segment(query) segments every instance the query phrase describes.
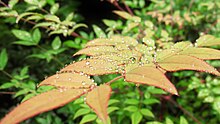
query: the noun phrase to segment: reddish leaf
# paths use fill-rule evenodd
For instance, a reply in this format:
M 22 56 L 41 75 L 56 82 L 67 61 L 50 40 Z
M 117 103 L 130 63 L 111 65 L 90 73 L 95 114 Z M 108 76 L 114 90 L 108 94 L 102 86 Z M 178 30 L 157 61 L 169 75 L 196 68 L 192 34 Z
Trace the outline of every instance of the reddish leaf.
M 106 84 L 102 85 L 101 85 L 94 89 L 90 92 L 88 94 L 86 97 L 86 102 L 95 112 L 98 116 L 103 122 L 107 123 L 108 116 L 107 111 L 108 103 L 111 93 L 111 87 L 108 85 L 104 85 Z
M 216 59 L 220 59 L 220 51 L 218 50 L 213 49 L 209 48 L 200 48 L 193 47 L 186 49 L 178 54 L 181 54 L 186 55 L 193 56 L 200 59 L 207 60 Z
M 52 90 L 38 95 L 24 102 L 19 105 L 3 118 L 0 122 L 2 124 L 15 124 L 23 121 L 38 114 L 60 107 L 77 98 L 83 94 L 85 94 L 84 93 L 83 89 L 55 89 L 57 90 Z
M 84 55 L 93 56 L 97 55 L 108 54 L 114 52 L 116 52 L 114 53 L 118 52 L 118 50 L 112 46 L 97 46 L 95 47 L 88 47 L 81 50 L 74 54 L 74 56 L 77 55 L 86 54 Z
M 201 60 L 194 57 L 189 56 L 185 55 L 173 55 L 175 56 L 171 56 L 159 61 L 157 61 L 157 62 L 161 68 L 162 68 L 167 71 L 171 71 L 186 70 L 193 70 L 202 71 L 210 73 L 217 75 L 220 75 L 220 73 L 214 68 L 205 62 Z
M 60 73 L 62 74 L 57 74 L 49 77 L 40 83 L 39 86 L 46 85 L 51 85 L 56 87 L 73 88 L 88 88 L 92 85 L 94 85 L 93 80 L 92 80 L 87 76 L 77 73 Z
M 205 35 L 203 36 L 202 36 L 198 39 L 196 40 L 197 46 L 200 46 L 198 47 L 203 46 L 211 46 L 220 45 L 220 38 L 217 38 L 211 35 Z
M 138 44 L 137 40 L 134 39 L 130 37 L 122 36 L 111 36 L 113 37 L 106 39 L 108 38 L 98 38 L 87 43 L 86 46 L 86 47 L 93 46 L 101 46 L 112 45 L 125 44 L 129 46 L 129 45 L 136 46 Z
M 88 60 L 83 60 L 69 65 L 62 69 L 61 72 L 64 71 L 74 71 L 78 72 L 83 75 L 84 73 L 90 75 L 98 75 L 109 74 L 116 73 L 116 70 L 117 66 L 114 62 L 102 59 L 86 59 Z
M 155 67 L 151 66 L 141 66 L 143 67 L 138 67 L 128 72 L 126 72 L 125 77 L 126 81 L 131 82 L 143 84 L 145 84 L 158 87 L 163 89 L 164 90 L 173 94 L 178 95 L 178 93 L 175 87 L 166 77 L 163 72 L 162 72 Z

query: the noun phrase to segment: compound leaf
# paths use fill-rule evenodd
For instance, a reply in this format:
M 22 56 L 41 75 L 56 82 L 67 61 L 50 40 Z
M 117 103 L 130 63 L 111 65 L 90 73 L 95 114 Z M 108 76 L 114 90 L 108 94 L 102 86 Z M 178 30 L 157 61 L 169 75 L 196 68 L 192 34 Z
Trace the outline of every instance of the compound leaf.
M 143 67 L 138 67 L 133 69 L 128 72 L 126 72 L 125 76 L 125 80 L 129 82 L 139 83 L 141 84 L 145 84 L 158 87 L 163 89 L 164 90 L 173 94 L 178 95 L 177 91 L 175 87 L 166 77 L 160 70 L 155 67 L 151 66 L 141 66 Z
M 217 75 L 220 75 L 220 74 L 216 69 L 205 62 L 197 58 L 191 56 L 183 55 L 173 55 L 175 56 L 171 56 L 159 61 L 157 61 L 158 65 L 162 68 L 167 71 L 171 71 L 186 70 L 193 70 L 202 71 Z
M 21 122 L 27 119 L 43 112 L 45 112 L 62 106 L 84 94 L 84 93 L 83 89 L 56 89 L 38 95 L 24 102 L 19 105 L 2 119 L 0 122 L 2 124 L 13 124 Z
M 90 107 L 91 108 L 92 108 L 101 120 L 105 123 L 107 123 L 108 116 L 107 111 L 108 103 L 111 93 L 111 87 L 108 85 L 101 85 L 99 86 L 91 91 L 91 93 L 90 91 L 86 97 L 86 102 Z
M 85 75 L 83 75 L 79 73 L 60 73 L 62 74 L 57 74 L 49 77 L 47 78 L 39 84 L 39 86 L 46 85 L 51 85 L 56 87 L 73 88 L 88 88 L 93 85 L 94 85 L 94 81 L 87 76 Z

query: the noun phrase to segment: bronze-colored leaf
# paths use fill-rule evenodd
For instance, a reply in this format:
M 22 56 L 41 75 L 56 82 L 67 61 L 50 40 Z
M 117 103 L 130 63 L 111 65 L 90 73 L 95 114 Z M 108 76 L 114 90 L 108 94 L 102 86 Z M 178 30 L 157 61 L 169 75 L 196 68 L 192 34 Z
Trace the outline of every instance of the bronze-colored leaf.
M 87 96 L 86 97 L 86 102 L 90 107 L 91 108 L 93 109 L 98 116 L 103 122 L 107 123 L 108 116 L 107 111 L 108 103 L 111 93 L 111 87 L 109 85 L 103 84 L 105 85 L 101 85 L 89 92 Z
M 198 47 L 205 46 L 211 46 L 220 45 L 220 38 L 217 38 L 211 35 L 205 35 L 203 36 L 202 36 L 198 39 L 196 41 Z
M 185 55 L 173 55 L 175 56 L 171 56 L 159 61 L 157 61 L 158 65 L 162 68 L 167 71 L 171 71 L 186 70 L 193 70 L 202 71 L 217 75 L 220 75 L 220 74 L 216 69 L 205 62 L 204 61 L 194 57 Z
M 61 73 L 59 74 L 58 74 L 51 76 L 47 78 L 39 84 L 39 86 L 46 85 L 51 85 L 56 87 L 71 88 L 88 88 L 92 85 L 94 85 L 94 81 L 87 76 L 83 75 L 79 73 Z
M 61 70 L 61 72 L 66 71 L 78 72 L 82 75 L 86 74 L 89 75 L 98 75 L 109 74 L 116 73 L 117 67 L 117 65 L 113 62 L 115 61 L 110 61 L 102 59 L 86 59 L 88 60 L 84 60 L 77 62 L 76 62 L 67 66 Z
M 74 54 L 74 56 L 77 55 L 86 54 L 84 55 L 91 56 L 100 55 L 104 54 L 108 54 L 113 52 L 117 53 L 115 52 L 118 52 L 118 50 L 112 46 L 97 46 L 93 47 L 88 47 L 81 50 Z
M 187 55 L 196 57 L 197 58 L 205 60 L 220 59 L 220 51 L 218 50 L 213 49 L 209 48 L 202 48 L 190 47 L 192 48 L 188 48 L 183 51 L 182 50 L 179 54 Z
M 111 36 L 113 37 L 106 39 L 108 38 L 98 38 L 91 41 L 86 44 L 86 47 L 97 46 L 107 46 L 111 45 L 110 46 L 112 45 L 125 44 L 129 46 L 136 46 L 138 44 L 137 40 L 136 40 L 133 38 L 125 36 Z
M 171 93 L 172 94 L 178 95 L 178 93 L 175 87 L 166 77 L 163 72 L 162 72 L 155 67 L 151 66 L 141 66 L 143 67 L 138 67 L 134 69 L 127 72 L 126 72 L 125 76 L 125 80 L 129 82 L 132 82 L 141 84 L 145 84 L 158 87 L 161 88 L 166 91 Z
M 2 124 L 16 124 L 25 120 L 38 114 L 60 107 L 74 100 L 83 94 L 85 94 L 84 93 L 83 89 L 56 89 L 38 95 L 24 102 L 19 105 L 3 118 L 0 122 Z

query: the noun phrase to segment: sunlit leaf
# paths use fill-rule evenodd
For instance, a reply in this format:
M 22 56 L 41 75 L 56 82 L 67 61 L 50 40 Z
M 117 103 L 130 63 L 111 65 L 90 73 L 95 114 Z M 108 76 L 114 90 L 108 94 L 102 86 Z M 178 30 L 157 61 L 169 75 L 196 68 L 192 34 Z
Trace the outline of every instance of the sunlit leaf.
M 19 0 L 10 0 L 8 4 L 9 7 L 12 8 L 13 8 L 15 4 L 17 4 Z
M 60 23 L 60 21 L 59 17 L 58 17 L 54 15 L 46 15 L 44 16 L 45 20 L 55 22 Z
M 166 71 L 170 71 L 187 70 L 193 70 L 202 71 L 217 75 L 220 75 L 220 74 L 216 69 L 205 62 L 201 60 L 194 57 L 183 55 L 173 55 L 175 56 L 171 56 L 159 61 L 157 61 L 157 62 L 161 68 L 165 69 Z
M 112 46 L 97 46 L 95 47 L 88 47 L 81 50 L 74 54 L 74 56 L 77 55 L 86 54 L 84 55 L 92 56 L 104 54 L 108 54 L 112 52 L 116 52 L 115 53 L 119 51 Z
M 54 14 L 58 11 L 59 7 L 59 4 L 58 3 L 54 4 L 50 9 L 50 13 L 52 14 Z
M 200 48 L 192 47 L 190 48 L 186 48 L 188 49 L 184 50 L 178 54 L 180 54 L 187 55 L 196 57 L 197 58 L 205 60 L 218 59 L 220 59 L 220 51 L 218 50 L 213 49 L 209 48 Z
M 41 38 L 41 33 L 39 29 L 37 27 L 33 32 L 32 36 L 34 43 L 35 41 L 37 45 L 38 44 Z
M 73 71 L 73 72 L 75 71 L 83 74 L 84 72 L 84 74 L 93 75 L 98 75 L 109 74 L 116 73 L 117 67 L 118 66 L 114 64 L 116 63 L 107 60 L 99 59 L 89 59 L 85 60 L 81 60 L 83 61 L 76 62 L 67 66 L 61 70 L 61 72 L 64 71 Z M 102 66 L 103 65 L 105 66 Z
M 88 88 L 92 85 L 94 85 L 94 81 L 87 76 L 83 75 L 79 73 L 60 73 L 62 74 L 57 74 L 47 78 L 39 84 L 39 86 L 46 85 L 50 85 L 58 87 L 69 88 Z
M 198 47 L 205 46 L 211 46 L 220 45 L 220 38 L 217 38 L 211 35 L 204 35 L 202 36 L 198 39 L 196 41 Z
M 79 124 L 82 124 L 93 121 L 98 117 L 94 114 L 87 114 L 89 115 L 85 115 L 82 119 Z
M 99 27 L 95 25 L 92 25 L 94 31 L 97 37 L 104 38 L 106 38 L 106 35 L 103 30 Z
M 135 22 L 141 22 L 141 18 L 137 16 L 133 16 L 126 12 L 122 11 L 113 11 L 114 13 L 122 17 L 123 18 L 134 21 Z
M 89 113 L 90 111 L 90 109 L 82 108 L 78 110 L 77 110 L 74 115 L 74 116 L 73 120 L 74 119 L 78 117 Z
M 30 33 L 28 32 L 27 31 L 14 29 L 13 31 L 12 29 L 12 32 L 18 39 L 26 41 L 32 41 L 32 38 Z
M 51 45 L 54 50 L 55 50 L 59 49 L 61 45 L 61 41 L 59 37 L 58 36 L 53 39 L 55 40 L 53 40 Z
M 134 112 L 131 116 L 132 124 L 139 124 L 143 117 L 143 115 L 138 111 Z
M 130 37 L 122 36 L 113 36 L 110 38 L 98 38 L 91 41 L 86 44 L 86 47 L 91 46 L 97 46 L 112 45 L 125 44 L 129 46 L 136 46 L 138 43 L 136 39 Z
M 55 89 L 57 90 L 52 90 L 41 94 L 34 97 L 24 102 L 19 105 L 3 118 L 0 122 L 2 124 L 13 124 L 21 122 L 27 119 L 43 112 L 44 112 L 57 108 L 66 104 L 77 98 L 83 94 L 84 93 L 83 89 Z
M 162 72 L 155 67 L 151 66 L 144 66 L 135 68 L 134 69 L 127 72 L 126 72 L 125 76 L 125 80 L 129 82 L 139 83 L 141 84 L 145 84 L 158 87 L 163 89 L 164 90 L 173 94 L 178 95 L 177 91 L 175 87 L 166 77 Z
M 145 116 L 149 117 L 154 118 L 154 114 L 148 109 L 146 108 L 144 108 L 139 111 Z
M 90 92 L 88 94 L 86 97 L 86 102 L 95 112 L 98 116 L 103 122 L 107 122 L 108 115 L 107 112 L 108 103 L 111 93 L 111 87 L 108 85 L 102 85 L 98 86 L 98 87 L 94 89 Z
M 178 124 L 188 124 L 188 122 L 184 116 L 181 116 L 180 119 L 180 123 Z

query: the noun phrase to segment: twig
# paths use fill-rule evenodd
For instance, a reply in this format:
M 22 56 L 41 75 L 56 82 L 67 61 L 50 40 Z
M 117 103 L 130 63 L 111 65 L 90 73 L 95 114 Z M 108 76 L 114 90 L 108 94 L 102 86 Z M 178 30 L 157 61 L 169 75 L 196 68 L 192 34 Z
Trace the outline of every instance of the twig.
M 114 0 L 113 2 L 110 0 L 106 0 L 115 6 L 117 8 L 122 11 L 126 11 L 120 6 L 119 5 L 118 3 L 117 0 Z
M 191 118 L 198 124 L 202 124 L 198 119 L 193 116 L 190 112 L 185 109 L 175 101 L 171 98 L 169 99 L 165 99 L 167 100 L 176 106 L 182 111 L 183 111 L 183 113 L 187 115 Z
M 127 6 L 123 0 L 123 3 L 126 9 L 129 13 L 130 14 L 133 16 L 134 15 L 132 11 L 128 5 Z
M 0 92 L 0 94 L 12 94 L 12 95 L 16 93 L 17 92 Z
M 119 79 L 125 77 L 123 76 L 119 76 L 115 78 L 106 83 L 108 85 L 109 85 L 115 81 Z
M 11 75 L 7 72 L 3 70 L 1 70 L 2 72 L 10 78 L 13 78 L 12 75 Z

